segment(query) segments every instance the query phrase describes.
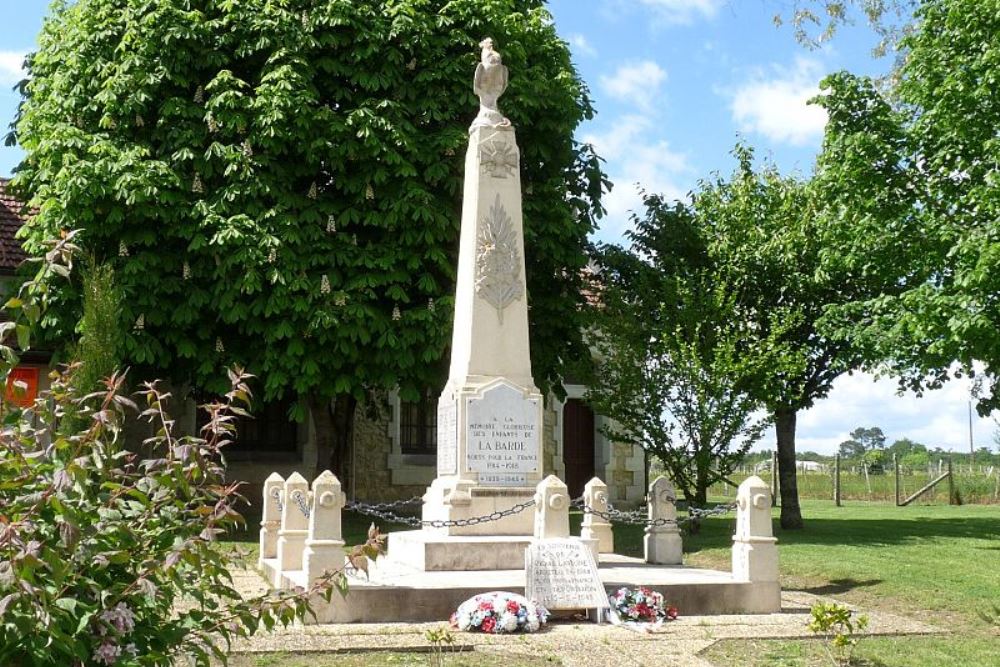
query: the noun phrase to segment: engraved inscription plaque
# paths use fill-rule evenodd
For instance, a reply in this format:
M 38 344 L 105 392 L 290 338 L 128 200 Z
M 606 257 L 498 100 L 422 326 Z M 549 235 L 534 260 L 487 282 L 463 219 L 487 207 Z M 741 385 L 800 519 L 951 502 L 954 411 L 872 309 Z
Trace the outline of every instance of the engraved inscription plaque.
M 521 391 L 502 383 L 486 391 L 481 398 L 467 398 L 467 429 L 466 468 L 470 471 L 493 474 L 497 480 L 502 476 L 537 472 L 540 468 L 540 419 L 539 398 L 525 398 Z M 505 485 L 514 485 L 513 480 Z
M 591 551 L 584 543 L 577 539 L 543 539 L 531 543 L 527 548 L 525 554 L 526 596 L 549 609 L 592 609 L 609 607 L 609 602 Z
M 442 396 L 438 400 L 437 423 L 437 469 L 438 475 L 448 475 L 457 473 L 458 428 L 457 423 L 457 402 L 453 396 Z

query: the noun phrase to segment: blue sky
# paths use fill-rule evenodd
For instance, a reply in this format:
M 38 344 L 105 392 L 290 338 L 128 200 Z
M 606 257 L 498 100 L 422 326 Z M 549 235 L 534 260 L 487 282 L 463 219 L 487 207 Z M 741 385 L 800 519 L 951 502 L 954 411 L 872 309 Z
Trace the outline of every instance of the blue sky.
M 796 43 L 790 27 L 775 27 L 772 16 L 791 4 L 783 0 L 550 0 L 559 34 L 571 45 L 575 63 L 590 87 L 599 115 L 579 130 L 578 138 L 593 143 L 607 162 L 606 170 L 616 186 L 607 199 L 609 214 L 596 238 L 616 242 L 628 225 L 628 211 L 637 206 L 636 182 L 647 189 L 681 197 L 712 171 L 728 172 L 734 167 L 729 152 L 740 137 L 787 173 L 809 174 L 818 148 L 825 119 L 821 110 L 807 105 L 823 75 L 842 69 L 877 75 L 888 70 L 890 62 L 869 57 L 876 37 L 862 24 L 841 31 L 822 50 L 810 51 Z M 831 453 L 855 426 L 881 426 L 890 442 L 904 436 L 935 446 L 968 451 L 968 384 L 957 381 L 920 399 L 895 395 L 895 382 L 858 374 L 841 378 L 830 397 L 799 417 L 799 449 Z M 5 18 L 0 27 L 0 122 L 5 128 L 14 113 L 17 98 L 10 88 L 20 77 L 20 61 L 33 45 L 49 0 L 4 0 Z M 975 446 L 992 446 L 993 419 L 975 419 Z M 17 149 L 0 148 L 0 175 L 8 175 L 21 156 Z M 773 435 L 768 435 L 760 447 L 773 447 Z

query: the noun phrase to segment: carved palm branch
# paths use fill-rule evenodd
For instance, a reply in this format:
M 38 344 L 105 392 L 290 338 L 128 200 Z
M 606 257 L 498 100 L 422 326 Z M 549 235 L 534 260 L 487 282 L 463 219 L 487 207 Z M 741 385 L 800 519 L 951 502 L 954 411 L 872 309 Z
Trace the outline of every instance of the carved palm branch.
M 477 238 L 476 273 L 475 289 L 477 294 L 496 309 L 500 323 L 503 324 L 503 310 L 512 302 L 522 297 L 524 293 L 524 284 L 521 277 L 521 259 L 517 233 L 509 216 L 502 205 L 498 194 L 495 201 L 482 221 Z

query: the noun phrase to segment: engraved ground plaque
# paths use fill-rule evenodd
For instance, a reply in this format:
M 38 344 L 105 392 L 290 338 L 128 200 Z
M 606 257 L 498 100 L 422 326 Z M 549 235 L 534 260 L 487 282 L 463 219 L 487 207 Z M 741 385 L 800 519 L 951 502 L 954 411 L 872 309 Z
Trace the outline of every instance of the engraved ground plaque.
M 469 398 L 467 413 L 467 434 L 466 470 L 491 474 L 496 485 L 514 485 L 517 478 L 510 476 L 536 472 L 540 469 L 539 447 L 540 443 L 539 398 L 525 398 L 520 391 L 503 383 L 486 391 L 481 398 Z M 503 479 L 509 480 L 505 484 L 499 482 Z
M 545 539 L 535 541 L 528 546 L 525 553 L 526 596 L 551 610 L 570 609 L 601 609 L 610 607 L 608 598 L 598 573 L 598 569 L 589 547 L 578 539 Z

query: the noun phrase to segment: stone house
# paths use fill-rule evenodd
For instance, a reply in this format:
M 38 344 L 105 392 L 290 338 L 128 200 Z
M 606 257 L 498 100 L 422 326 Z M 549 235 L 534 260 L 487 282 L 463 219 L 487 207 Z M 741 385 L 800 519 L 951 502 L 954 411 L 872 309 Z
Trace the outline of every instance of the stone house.
M 394 391 L 376 404 L 358 407 L 354 432 L 353 465 L 354 488 L 345 490 L 351 498 L 370 501 L 403 499 L 422 494 L 436 475 L 436 391 L 419 403 L 402 402 Z M 565 401 L 549 395 L 544 414 L 543 447 L 544 474 L 555 474 L 565 481 L 574 497 L 580 494 L 585 483 L 596 475 L 608 484 L 612 503 L 633 504 L 643 500 L 646 483 L 645 457 L 641 448 L 609 441 L 600 430 L 606 418 L 594 413 L 584 400 L 586 386 L 567 383 Z M 310 419 L 298 424 L 289 418 L 290 400 L 254 405 L 254 420 L 240 420 L 238 441 L 229 448 L 227 458 L 232 479 L 248 482 L 247 497 L 254 500 L 264 479 L 274 470 L 285 476 L 296 470 L 311 480 L 319 471 L 315 470 L 316 449 Z M 26 256 L 14 235 L 23 223 L 22 206 L 6 192 L 7 181 L 0 179 L 0 292 L 11 293 L 19 282 L 14 273 Z M 45 385 L 50 354 L 29 351 L 15 373 L 36 392 Z M 180 430 L 193 433 L 198 429 L 198 417 L 194 402 L 188 399 L 181 410 L 174 411 Z M 141 427 L 133 426 L 131 438 L 138 442 L 144 437 Z

